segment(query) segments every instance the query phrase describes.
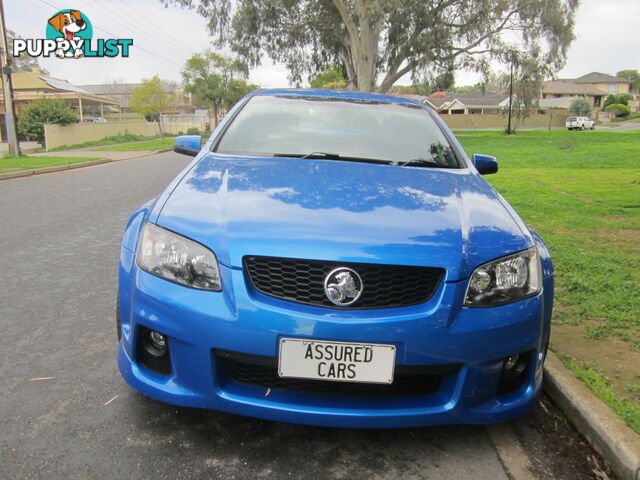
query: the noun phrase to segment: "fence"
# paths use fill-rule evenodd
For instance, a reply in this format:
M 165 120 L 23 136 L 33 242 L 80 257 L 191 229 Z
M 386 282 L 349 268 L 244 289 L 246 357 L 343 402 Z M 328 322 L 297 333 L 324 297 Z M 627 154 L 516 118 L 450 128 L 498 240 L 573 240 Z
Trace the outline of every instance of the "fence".
M 129 133 L 130 134 L 149 136 L 156 136 L 160 134 L 157 123 L 153 122 L 139 121 L 117 121 L 105 123 L 78 123 L 65 126 L 55 125 L 51 124 L 45 125 L 45 144 L 47 150 L 66 145 L 73 145 L 91 141 L 99 140 L 107 137 Z M 179 132 L 185 132 L 192 126 L 204 131 L 204 124 L 181 121 L 164 121 L 163 126 L 164 133 L 175 134 Z
M 506 128 L 508 119 L 506 115 L 494 114 L 441 114 L 440 116 L 450 128 L 461 129 L 492 128 Z M 552 114 L 535 114 L 524 120 L 518 127 L 564 127 L 566 118 L 571 115 L 567 112 L 561 112 Z
M 71 145 L 98 140 L 107 137 L 127 133 L 146 136 L 156 136 L 160 134 L 156 122 L 136 121 L 110 121 L 106 123 L 78 123 L 65 126 L 55 125 L 45 125 L 45 142 L 47 150 L 66 145 Z M 440 115 L 449 127 L 458 129 L 495 128 L 501 128 L 506 127 L 507 119 L 504 115 L 459 114 L 455 115 Z M 192 126 L 204 132 L 206 125 L 206 116 L 188 120 L 167 118 L 163 123 L 165 133 L 174 134 L 185 132 Z M 530 127 L 563 127 L 569 114 L 565 112 L 551 115 L 545 115 L 537 114 L 525 119 L 521 126 Z

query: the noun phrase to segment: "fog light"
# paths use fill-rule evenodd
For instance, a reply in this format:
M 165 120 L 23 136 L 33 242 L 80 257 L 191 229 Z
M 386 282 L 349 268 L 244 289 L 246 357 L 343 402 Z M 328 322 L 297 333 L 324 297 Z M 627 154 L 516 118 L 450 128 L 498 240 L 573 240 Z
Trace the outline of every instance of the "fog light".
M 511 371 L 517 367 L 519 360 L 519 355 L 515 354 L 508 357 L 504 360 L 504 369 L 508 371 Z
M 532 357 L 530 351 L 525 353 L 515 354 L 505 357 L 502 361 L 502 370 L 497 388 L 498 395 L 503 395 L 514 392 L 521 388 L 525 383 L 528 377 L 529 365 Z
M 152 330 L 147 330 L 145 337 L 143 341 L 143 345 L 146 351 L 150 354 L 155 357 L 160 357 L 164 356 L 167 352 L 167 341 L 166 336 L 156 331 Z
M 151 331 L 149 336 L 154 346 L 159 349 L 163 349 L 166 345 L 166 337 L 162 334 L 156 331 Z
M 163 375 L 169 375 L 171 372 L 170 346 L 166 335 L 143 326 L 139 326 L 137 340 L 137 361 L 150 370 Z

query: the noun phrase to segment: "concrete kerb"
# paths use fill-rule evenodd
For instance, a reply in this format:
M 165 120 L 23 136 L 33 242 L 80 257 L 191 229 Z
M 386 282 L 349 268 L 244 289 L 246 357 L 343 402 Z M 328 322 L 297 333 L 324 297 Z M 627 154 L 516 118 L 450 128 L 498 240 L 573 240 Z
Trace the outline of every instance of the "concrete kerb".
M 142 157 L 172 151 L 172 148 L 168 148 L 154 151 L 147 151 L 143 153 L 134 154 L 123 158 L 114 159 L 108 158 L 103 158 L 85 162 L 81 162 L 70 164 L 60 165 L 36 169 L 20 170 L 20 171 L 4 173 L 0 174 L 0 181 L 47 173 L 59 172 L 67 170 L 75 169 L 97 165 L 99 164 L 110 163 Z
M 564 413 L 568 419 L 590 444 L 611 466 L 615 474 L 622 480 L 640 480 L 640 436 L 623 422 L 607 405 L 598 398 L 568 369 L 561 362 L 553 353 L 549 352 L 545 363 L 544 390 L 548 394 Z

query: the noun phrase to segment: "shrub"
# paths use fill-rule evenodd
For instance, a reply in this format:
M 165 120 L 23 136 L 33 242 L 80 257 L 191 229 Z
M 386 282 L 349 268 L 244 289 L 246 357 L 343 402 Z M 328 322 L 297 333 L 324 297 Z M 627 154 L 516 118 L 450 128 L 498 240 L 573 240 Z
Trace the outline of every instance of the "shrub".
M 616 122 L 623 121 L 631 120 L 640 118 L 640 113 L 631 113 L 628 115 L 623 116 L 619 117 L 616 117 L 615 120 Z
M 187 130 L 186 134 L 189 135 L 201 135 L 201 134 L 200 130 L 196 127 L 189 127 Z
M 590 116 L 592 109 L 592 104 L 587 99 L 583 98 L 574 98 L 571 103 L 569 109 L 570 112 L 577 116 Z
M 604 109 L 607 113 L 608 112 L 614 113 L 616 117 L 620 117 L 629 115 L 630 114 L 630 110 L 626 105 L 620 104 L 610 104 Z
M 52 124 L 67 125 L 77 120 L 77 113 L 60 99 L 42 98 L 37 100 L 30 102 L 20 114 L 18 118 L 18 129 L 20 133 L 30 140 L 35 140 L 44 146 L 44 124 Z
M 628 101 L 634 97 L 628 94 L 612 94 L 607 96 L 603 105 L 603 109 L 610 105 L 615 104 L 620 104 L 628 106 Z

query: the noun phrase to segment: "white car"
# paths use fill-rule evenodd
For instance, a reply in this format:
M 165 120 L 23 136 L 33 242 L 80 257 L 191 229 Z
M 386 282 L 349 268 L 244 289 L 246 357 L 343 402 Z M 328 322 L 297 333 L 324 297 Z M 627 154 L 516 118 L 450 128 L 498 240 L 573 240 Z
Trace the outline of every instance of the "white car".
M 587 117 L 571 117 L 566 120 L 565 125 L 569 130 L 575 130 L 573 129 L 582 130 L 588 129 L 595 130 L 595 121 Z

